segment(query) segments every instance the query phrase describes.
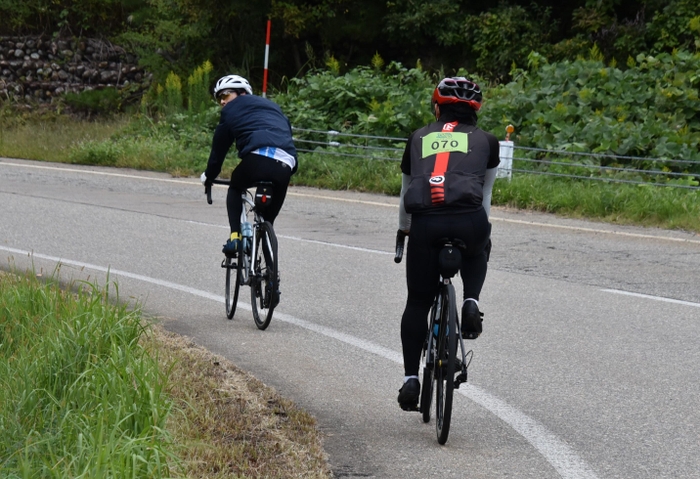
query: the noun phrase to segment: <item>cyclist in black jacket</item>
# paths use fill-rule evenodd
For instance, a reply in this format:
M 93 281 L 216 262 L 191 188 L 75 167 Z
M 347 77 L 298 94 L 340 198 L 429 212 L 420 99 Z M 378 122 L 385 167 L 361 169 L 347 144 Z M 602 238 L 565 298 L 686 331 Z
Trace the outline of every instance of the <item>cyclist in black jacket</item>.
M 466 250 L 462 254 L 461 274 L 464 288 L 463 293 L 461 332 L 464 339 L 475 339 L 482 333 L 482 323 L 478 300 L 486 275 L 491 226 L 488 219 L 492 189 L 499 161 L 499 143 L 495 136 L 477 127 L 477 111 L 481 108 L 482 94 L 477 84 L 463 77 L 444 78 L 433 91 L 432 106 L 436 121 L 412 133 L 408 141 L 401 164 L 402 186 L 399 213 L 399 229 L 408 234 L 409 239 L 406 256 L 408 296 L 401 324 L 401 335 L 405 368 L 404 386 L 399 390 L 398 402 L 403 409 L 416 409 L 420 390 L 418 375 L 420 357 L 427 329 L 427 316 L 436 294 L 439 276 L 438 259 L 440 248 L 435 242 L 443 238 L 459 238 L 466 244 Z
M 277 104 L 267 99 L 253 95 L 251 86 L 246 79 L 237 75 L 227 75 L 217 81 L 213 94 L 222 107 L 220 121 L 214 133 L 211 152 L 206 170 L 201 176 L 202 183 L 206 186 L 217 177 L 220 172 L 227 153 L 235 141 L 241 162 L 233 171 L 227 197 L 227 205 L 231 234 L 223 248 L 224 255 L 235 256 L 240 248 L 241 231 L 240 218 L 242 207 L 241 193 L 255 183 L 261 181 L 268 181 L 272 183 L 272 202 L 264 211 L 263 218 L 273 224 L 283 204 L 291 176 L 298 169 L 297 152 L 293 141 L 290 123 Z

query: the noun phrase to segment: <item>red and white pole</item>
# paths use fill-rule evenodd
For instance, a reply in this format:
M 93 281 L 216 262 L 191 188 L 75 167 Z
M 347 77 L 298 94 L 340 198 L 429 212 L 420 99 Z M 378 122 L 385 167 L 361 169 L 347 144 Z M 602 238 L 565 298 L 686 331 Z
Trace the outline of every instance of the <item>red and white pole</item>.
M 271 21 L 269 18 L 267 22 L 266 41 L 264 63 L 264 71 L 262 92 L 262 96 L 266 97 L 267 86 L 268 72 L 268 67 L 269 51 L 270 39 Z

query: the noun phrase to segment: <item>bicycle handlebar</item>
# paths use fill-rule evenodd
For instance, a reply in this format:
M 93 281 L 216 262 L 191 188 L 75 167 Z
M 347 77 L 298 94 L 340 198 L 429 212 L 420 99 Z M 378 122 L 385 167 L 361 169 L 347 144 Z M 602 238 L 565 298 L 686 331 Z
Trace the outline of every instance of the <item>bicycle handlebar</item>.
M 228 180 L 214 179 L 206 185 L 205 186 L 205 194 L 207 198 L 207 203 L 211 205 L 213 201 L 212 200 L 211 194 L 212 184 L 230 185 L 230 180 Z
M 406 233 L 399 229 L 397 230 L 395 250 L 395 257 L 394 259 L 395 263 L 400 263 L 402 260 L 404 249 L 404 245 L 406 236 Z

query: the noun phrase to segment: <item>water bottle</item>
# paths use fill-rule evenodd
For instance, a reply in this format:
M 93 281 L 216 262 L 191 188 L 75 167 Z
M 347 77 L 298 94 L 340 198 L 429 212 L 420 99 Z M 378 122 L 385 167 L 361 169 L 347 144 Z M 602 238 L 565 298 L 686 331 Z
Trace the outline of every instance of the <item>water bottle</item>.
M 433 329 L 433 334 L 435 338 L 437 338 L 439 329 L 439 324 L 437 323 L 435 323 Z M 446 335 L 449 334 L 449 327 L 447 327 L 446 331 Z
M 241 228 L 242 236 L 246 238 L 252 238 L 253 235 L 251 223 L 246 221 L 241 224 Z
M 247 254 L 249 252 L 253 241 L 252 236 L 253 238 L 252 226 L 250 222 L 246 221 L 241 224 L 241 229 L 243 241 L 242 241 L 244 250 Z

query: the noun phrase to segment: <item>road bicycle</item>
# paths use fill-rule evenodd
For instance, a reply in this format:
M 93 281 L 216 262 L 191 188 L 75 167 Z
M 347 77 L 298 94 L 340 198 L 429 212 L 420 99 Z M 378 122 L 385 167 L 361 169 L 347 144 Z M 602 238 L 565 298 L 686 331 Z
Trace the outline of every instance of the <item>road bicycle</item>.
M 226 270 L 225 293 L 226 316 L 231 320 L 235 313 L 241 285 L 251 286 L 251 304 L 254 321 L 259 329 L 264 330 L 269 326 L 275 308 L 279 301 L 278 242 L 272 224 L 264 220 L 262 216 L 264 209 L 272 199 L 272 182 L 258 182 L 253 185 L 255 194 L 248 190 L 243 191 L 242 196 L 243 206 L 240 219 L 242 236 L 240 252 L 234 257 L 225 256 L 220 266 Z M 211 184 L 205 188 L 208 204 L 212 204 Z M 230 185 L 230 181 L 215 179 L 212 184 Z
M 466 351 L 462 337 L 457 332 L 461 331 L 457 310 L 457 300 L 454 286 L 451 280 L 457 273 L 461 264 L 461 252 L 465 246 L 461 240 L 445 238 L 435 244 L 441 248 L 439 256 L 440 282 L 430 313 L 423 350 L 421 391 L 418 409 L 425 424 L 430 421 L 434 391 L 435 401 L 436 433 L 439 444 L 444 445 L 448 438 L 451 421 L 454 390 L 467 381 L 467 371 L 473 357 L 473 350 Z M 400 263 L 403 257 L 405 234 L 399 230 L 397 234 L 395 262 Z

